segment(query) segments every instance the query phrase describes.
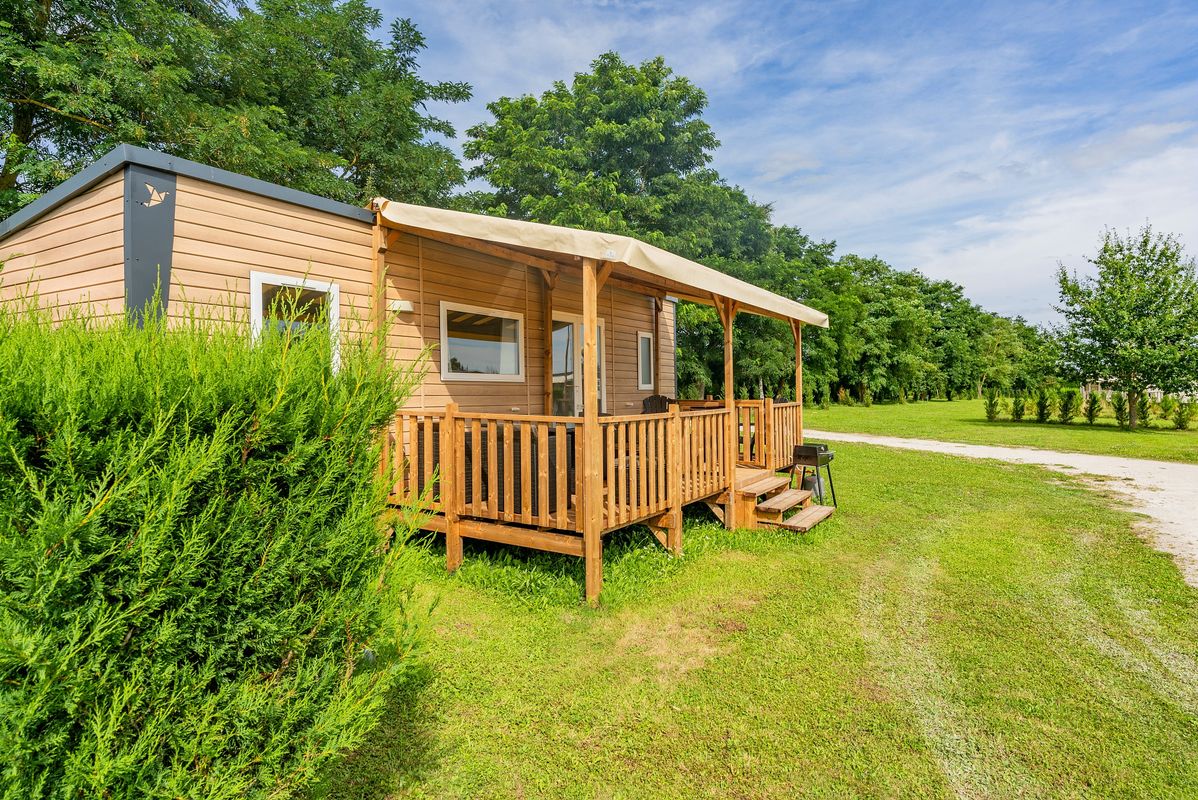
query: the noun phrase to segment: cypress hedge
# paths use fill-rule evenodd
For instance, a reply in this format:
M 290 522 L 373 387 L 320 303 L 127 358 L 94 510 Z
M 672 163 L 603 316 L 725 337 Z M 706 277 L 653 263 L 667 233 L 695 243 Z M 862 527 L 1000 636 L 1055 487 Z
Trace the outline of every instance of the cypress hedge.
M 385 517 L 386 477 L 379 474 L 377 433 L 412 386 L 411 372 L 395 372 L 369 345 L 346 342 L 336 355 L 326 331 L 271 333 L 252 346 L 242 324 L 211 326 L 193 319 L 137 326 L 75 318 L 55 321 L 27 307 L 0 309 L 0 754 L 0 796 L 7 798 L 130 797 L 287 797 L 303 787 L 326 762 L 359 742 L 380 717 L 386 695 L 411 665 L 420 634 L 411 606 L 404 527 Z

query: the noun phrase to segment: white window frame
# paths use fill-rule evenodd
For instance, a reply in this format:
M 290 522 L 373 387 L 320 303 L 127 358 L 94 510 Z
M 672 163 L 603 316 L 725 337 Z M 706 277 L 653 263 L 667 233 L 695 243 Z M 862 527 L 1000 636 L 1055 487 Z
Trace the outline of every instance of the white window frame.
M 638 390 L 653 390 L 655 386 L 656 351 L 654 337 L 651 332 L 637 331 L 637 372 Z M 641 342 L 646 340 L 650 342 L 649 359 L 650 380 L 646 383 L 642 382 L 643 370 Z
M 441 381 L 466 382 L 497 382 L 520 383 L 525 381 L 525 361 L 526 357 L 524 315 L 518 312 L 475 306 L 447 301 L 441 301 L 439 315 L 440 337 L 439 344 Z M 518 363 L 518 373 L 513 375 L 474 373 L 455 373 L 449 371 L 449 353 L 447 345 L 447 314 L 452 311 L 492 316 L 515 321 L 517 325 Z
M 600 413 L 607 413 L 608 408 L 607 395 L 607 343 L 605 319 L 599 316 L 597 323 L 600 338 L 597 342 L 597 349 L 602 348 L 600 378 Z M 565 312 L 554 311 L 551 320 L 576 324 L 581 331 L 583 324 L 583 319 L 582 315 Z M 581 354 L 584 346 L 581 335 L 575 338 L 578 351 L 575 361 L 576 367 L 581 358 Z M 582 404 L 576 402 L 576 414 L 582 414 Z M 584 383 L 579 386 L 581 396 Z M 552 361 L 549 368 L 552 369 Z
M 251 341 L 256 343 L 261 339 L 263 328 L 263 288 L 268 285 L 296 288 L 323 293 L 329 297 L 328 320 L 330 329 L 332 362 L 334 369 L 339 368 L 340 336 L 340 292 L 338 283 L 312 280 L 307 278 L 251 271 L 250 276 Z

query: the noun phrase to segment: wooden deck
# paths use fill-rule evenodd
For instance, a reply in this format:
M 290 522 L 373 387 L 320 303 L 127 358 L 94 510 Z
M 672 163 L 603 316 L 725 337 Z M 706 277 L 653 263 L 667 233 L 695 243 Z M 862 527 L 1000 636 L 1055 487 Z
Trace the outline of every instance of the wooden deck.
M 593 474 L 581 468 L 584 423 L 582 418 L 463 412 L 451 405 L 443 409 L 404 409 L 388 433 L 384 457 L 396 478 L 391 500 L 397 504 L 426 507 L 434 513 L 425 527 L 455 537 L 477 539 L 585 557 L 582 533 L 588 481 L 597 483 L 601 536 L 634 524 L 647 524 L 666 548 L 678 555 L 682 550 L 682 507 L 704 501 L 726 522 L 730 512 L 737 528 L 771 525 L 804 531 L 824 517 L 811 511 L 811 493 L 790 488 L 790 477 L 775 471 L 789 465 L 793 445 L 801 443 L 801 404 L 766 401 L 738 401 L 733 409 L 695 404 L 672 405 L 669 413 L 602 417 L 598 419 L 601 467 Z M 450 543 L 449 569 L 457 568 L 461 550 Z

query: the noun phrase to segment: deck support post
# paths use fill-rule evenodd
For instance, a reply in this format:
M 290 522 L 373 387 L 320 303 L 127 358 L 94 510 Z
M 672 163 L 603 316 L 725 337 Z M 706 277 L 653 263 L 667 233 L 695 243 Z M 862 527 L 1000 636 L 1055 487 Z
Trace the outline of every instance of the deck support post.
M 802 340 L 801 327 L 802 323 L 796 320 L 791 320 L 792 331 L 795 344 L 795 401 L 799 404 L 797 409 L 798 423 L 797 435 L 799 444 L 803 444 L 803 385 L 802 362 Z
M 730 299 L 715 297 L 724 331 L 724 385 L 725 405 L 727 412 L 727 443 L 725 459 L 726 463 L 729 501 L 725 507 L 724 524 L 727 529 L 734 530 L 738 521 L 736 517 L 736 494 L 735 489 L 738 446 L 738 429 L 735 405 L 733 340 L 734 322 L 737 311 L 737 303 Z
M 680 407 L 676 402 L 670 405 L 671 416 L 668 425 L 668 469 L 667 484 L 671 505 L 671 524 L 667 531 L 666 547 L 675 556 L 682 556 L 682 473 L 681 424 Z
M 599 260 L 583 258 L 582 272 L 583 352 L 582 358 L 584 405 L 582 430 L 583 478 L 584 495 L 582 512 L 585 568 L 585 589 L 587 603 L 597 605 L 602 587 L 602 480 L 601 433 L 599 423 L 599 385 L 597 333 L 597 311 L 601 269 Z
M 453 484 L 456 473 L 457 442 L 455 416 L 459 407 L 456 402 L 449 402 L 441 425 L 440 440 L 439 494 L 446 525 L 447 571 L 453 572 L 461 565 L 463 557 L 463 545 L 460 527 L 457 487 Z

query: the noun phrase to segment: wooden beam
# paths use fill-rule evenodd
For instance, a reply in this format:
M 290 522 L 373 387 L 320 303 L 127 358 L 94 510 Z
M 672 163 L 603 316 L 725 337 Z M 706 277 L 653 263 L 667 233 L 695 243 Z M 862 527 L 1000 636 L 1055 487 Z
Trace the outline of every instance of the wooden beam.
M 383 227 L 381 213 L 376 212 L 376 219 L 372 231 L 372 245 L 371 254 L 372 272 L 371 277 L 372 293 L 369 322 L 372 335 L 376 338 L 376 343 L 382 346 L 385 327 L 386 283 L 386 234 Z
M 583 373 L 584 409 L 582 429 L 583 442 L 584 498 L 582 511 L 585 567 L 586 600 L 597 605 L 602 587 L 602 480 L 601 431 L 599 425 L 599 405 L 597 325 L 599 263 L 593 259 L 584 259 L 582 271 L 583 353 L 581 366 Z
M 460 537 L 482 540 L 581 557 L 584 555 L 583 540 L 577 536 L 473 520 L 461 520 L 459 528 Z
M 727 529 L 734 530 L 738 521 L 736 512 L 735 479 L 737 456 L 737 442 L 738 436 L 735 403 L 733 342 L 734 321 L 738 305 L 732 300 L 721 302 L 721 318 L 724 330 L 724 382 L 725 404 L 727 412 L 727 436 L 726 467 L 728 471 L 729 489 L 729 501 L 725 506 L 724 524 Z
M 674 556 L 682 556 L 682 442 L 680 408 L 676 402 L 671 407 L 671 416 L 668 429 L 668 442 L 669 474 L 667 478 L 667 484 L 671 505 L 671 524 L 667 536 L 667 548 Z
M 456 426 L 454 418 L 459 406 L 454 401 L 447 404 L 445 414 L 441 422 L 440 438 L 441 454 L 439 469 L 439 493 L 446 526 L 447 571 L 453 572 L 461 565 L 463 557 L 462 537 L 460 531 L 459 507 L 457 501 L 458 493 L 455 486 L 457 449 L 455 432 Z
M 542 273 L 543 360 L 543 400 L 541 414 L 546 415 L 552 414 L 553 376 L 552 356 L 553 352 L 553 292 L 556 286 L 557 274 L 549 275 Z
M 468 249 L 535 268 L 545 273 L 556 273 L 559 267 L 556 262 L 499 244 L 463 236 L 424 229 L 390 222 L 390 227 L 412 233 L 420 237 Z
M 799 445 L 803 443 L 803 383 L 802 360 L 802 323 L 796 320 L 790 320 L 795 344 L 795 401 L 799 403 L 797 411 L 798 419 L 798 429 L 797 433 Z
M 596 278 L 596 285 L 597 291 L 602 291 L 607 281 L 610 277 L 615 263 L 608 261 L 600 262 L 600 266 Z
M 653 297 L 653 330 L 652 334 L 653 338 L 652 347 L 653 347 L 652 364 L 653 376 L 652 374 L 653 392 L 656 396 L 661 394 L 661 370 L 660 366 L 661 360 L 661 319 L 662 303 L 660 297 Z M 638 348 L 640 346 L 638 337 Z

